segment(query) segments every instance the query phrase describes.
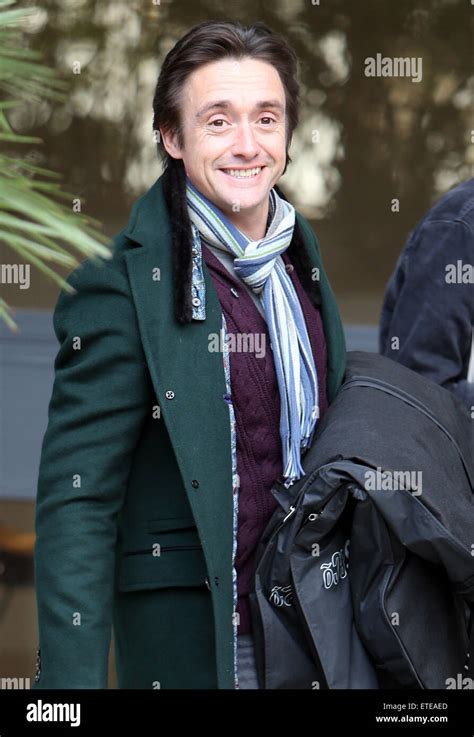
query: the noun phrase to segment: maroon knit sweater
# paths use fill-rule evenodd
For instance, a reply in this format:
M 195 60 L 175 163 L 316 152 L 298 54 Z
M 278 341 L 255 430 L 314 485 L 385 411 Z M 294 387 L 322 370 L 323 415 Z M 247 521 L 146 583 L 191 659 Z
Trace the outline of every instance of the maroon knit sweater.
M 267 324 L 241 282 L 232 275 L 204 243 L 202 251 L 226 319 L 228 333 L 265 333 L 265 349 L 263 357 L 251 352 L 230 352 L 230 372 L 233 402 L 236 420 L 237 452 L 237 469 L 240 479 L 236 562 L 239 624 L 238 635 L 252 631 L 248 594 L 254 570 L 256 547 L 267 523 L 278 504 L 270 490 L 283 473 L 283 460 L 279 427 L 280 419 L 280 396 Z M 318 374 L 320 417 L 327 408 L 326 389 L 327 356 L 324 332 L 319 310 L 312 305 L 285 251 L 282 256 L 300 301 L 309 335 Z M 231 287 L 239 296 L 231 293 Z

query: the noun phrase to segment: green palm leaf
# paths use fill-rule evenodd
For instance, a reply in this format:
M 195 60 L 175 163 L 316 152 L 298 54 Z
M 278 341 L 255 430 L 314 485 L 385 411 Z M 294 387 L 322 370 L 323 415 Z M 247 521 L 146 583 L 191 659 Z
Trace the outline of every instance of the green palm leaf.
M 41 138 L 16 133 L 12 128 L 7 117 L 7 112 L 28 99 L 64 100 L 68 83 L 58 77 L 56 71 L 42 64 L 40 54 L 25 47 L 21 26 L 30 15 L 36 12 L 34 8 L 12 8 L 16 0 L 0 0 L 0 90 L 6 99 L 0 101 L 0 206 L 0 241 L 26 262 L 31 264 L 47 277 L 69 292 L 73 291 L 64 278 L 47 264 L 76 267 L 81 262 L 69 251 L 74 248 L 82 258 L 91 258 L 97 262 L 112 257 L 110 247 L 105 245 L 111 240 L 98 230 L 100 223 L 93 218 L 72 211 L 71 205 L 75 195 L 63 190 L 58 180 L 60 175 L 19 157 L 5 148 L 9 145 L 40 144 Z M 0 317 L 13 331 L 18 327 L 10 314 L 12 308 L 0 297 Z

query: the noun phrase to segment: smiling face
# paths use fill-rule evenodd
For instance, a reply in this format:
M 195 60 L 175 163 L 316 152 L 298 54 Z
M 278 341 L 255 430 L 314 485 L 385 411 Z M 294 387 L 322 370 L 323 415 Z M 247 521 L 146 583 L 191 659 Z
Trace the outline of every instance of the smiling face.
M 285 91 L 278 73 L 272 65 L 262 61 L 246 57 L 242 59 L 224 59 L 201 66 L 188 77 L 182 91 L 181 109 L 184 141 L 184 148 L 179 148 L 175 133 L 162 131 L 163 144 L 170 155 L 183 161 L 186 172 L 194 186 L 220 209 L 234 224 L 253 238 L 261 238 L 265 234 L 270 190 L 279 180 L 285 168 L 286 148 Z

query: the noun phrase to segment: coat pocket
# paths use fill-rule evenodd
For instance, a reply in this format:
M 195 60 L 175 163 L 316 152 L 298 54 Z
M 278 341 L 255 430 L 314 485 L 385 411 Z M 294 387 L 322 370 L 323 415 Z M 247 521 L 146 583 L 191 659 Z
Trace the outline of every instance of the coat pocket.
M 195 522 L 193 516 L 181 516 L 183 517 L 162 518 L 162 517 L 154 519 L 148 520 L 147 525 L 147 529 L 149 533 L 169 532 L 187 530 L 196 530 Z
M 146 526 L 147 531 L 139 542 L 129 546 L 125 543 L 118 557 L 116 586 L 119 591 L 136 591 L 144 589 L 158 589 L 172 587 L 198 587 L 207 585 L 207 573 L 203 551 L 193 517 L 149 519 Z

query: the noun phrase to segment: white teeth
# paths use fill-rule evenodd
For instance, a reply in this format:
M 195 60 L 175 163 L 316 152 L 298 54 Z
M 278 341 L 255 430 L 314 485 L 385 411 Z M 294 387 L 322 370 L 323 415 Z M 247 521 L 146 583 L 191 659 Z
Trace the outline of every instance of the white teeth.
M 247 170 L 242 170 L 238 169 L 234 170 L 227 170 L 226 173 L 237 178 L 248 178 L 256 175 L 260 173 L 262 167 L 258 167 L 253 169 Z

